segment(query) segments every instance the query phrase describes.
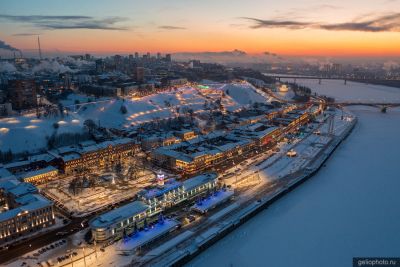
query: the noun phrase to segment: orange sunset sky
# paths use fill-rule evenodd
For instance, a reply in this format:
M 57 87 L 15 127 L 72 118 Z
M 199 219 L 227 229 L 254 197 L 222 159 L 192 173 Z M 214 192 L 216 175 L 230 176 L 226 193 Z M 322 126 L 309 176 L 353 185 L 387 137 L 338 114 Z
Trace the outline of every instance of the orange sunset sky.
M 340 0 L 330 1 L 298 0 L 264 1 L 210 0 L 198 1 L 192 0 L 152 1 L 105 0 L 67 1 L 41 0 L 28 1 L 2 0 L 0 4 L 0 40 L 15 48 L 28 51 L 37 48 L 37 35 L 40 35 L 43 51 L 84 52 L 101 54 L 112 53 L 153 52 L 188 52 L 242 50 L 254 55 L 267 51 L 284 55 L 337 56 L 400 56 L 400 0 Z

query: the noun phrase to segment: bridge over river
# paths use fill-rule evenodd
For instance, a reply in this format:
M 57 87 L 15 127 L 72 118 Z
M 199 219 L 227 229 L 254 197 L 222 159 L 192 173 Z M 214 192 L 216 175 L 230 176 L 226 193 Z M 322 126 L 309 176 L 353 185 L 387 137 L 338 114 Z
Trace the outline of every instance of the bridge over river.
M 364 83 L 371 84 L 377 84 L 389 86 L 400 87 L 400 80 L 398 79 L 385 79 L 363 78 L 359 78 L 343 77 L 337 76 L 339 77 L 330 77 L 312 76 L 290 75 L 274 75 L 270 74 L 272 75 L 265 75 L 267 76 L 275 79 L 279 81 L 281 81 L 281 79 L 288 79 L 293 80 L 294 83 L 296 83 L 297 79 L 308 80 L 318 80 L 318 83 L 321 84 L 323 80 L 343 80 L 344 84 L 347 84 L 347 81 Z
M 399 107 L 400 105 L 400 103 L 381 102 L 336 102 L 332 103 L 328 103 L 328 105 L 346 106 L 350 106 L 361 105 L 365 106 L 384 107 Z

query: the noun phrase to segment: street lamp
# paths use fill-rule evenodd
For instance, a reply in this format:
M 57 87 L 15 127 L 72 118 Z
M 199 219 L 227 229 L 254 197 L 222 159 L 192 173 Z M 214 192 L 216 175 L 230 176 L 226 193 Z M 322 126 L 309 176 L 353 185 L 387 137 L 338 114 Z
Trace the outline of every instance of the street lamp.
M 70 262 L 72 266 L 73 267 L 72 253 L 72 250 L 67 250 L 67 254 L 68 252 L 70 257 Z
M 83 252 L 84 266 L 86 267 L 86 260 L 85 251 L 85 247 L 83 246 L 82 248 Z
M 96 240 L 94 240 L 94 244 L 95 250 L 96 262 L 97 260 L 97 245 Z

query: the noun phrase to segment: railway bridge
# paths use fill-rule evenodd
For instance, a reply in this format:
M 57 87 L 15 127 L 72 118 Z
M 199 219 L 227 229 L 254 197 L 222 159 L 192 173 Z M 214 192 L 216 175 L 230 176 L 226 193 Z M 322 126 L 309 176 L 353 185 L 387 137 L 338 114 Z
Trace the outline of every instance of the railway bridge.
M 299 79 L 304 80 L 304 79 L 311 80 L 318 80 L 318 83 L 321 84 L 323 80 L 342 80 L 346 85 L 348 81 L 354 82 L 367 83 L 376 84 L 389 85 L 387 86 L 394 85 L 398 85 L 400 84 L 400 80 L 392 79 L 385 79 L 363 78 L 355 78 L 345 77 L 337 76 L 339 77 L 319 76 L 310 76 L 290 75 L 269 75 L 267 76 L 275 79 L 279 81 L 281 81 L 281 79 L 288 79 L 293 80 L 294 83 L 296 83 L 298 78 Z

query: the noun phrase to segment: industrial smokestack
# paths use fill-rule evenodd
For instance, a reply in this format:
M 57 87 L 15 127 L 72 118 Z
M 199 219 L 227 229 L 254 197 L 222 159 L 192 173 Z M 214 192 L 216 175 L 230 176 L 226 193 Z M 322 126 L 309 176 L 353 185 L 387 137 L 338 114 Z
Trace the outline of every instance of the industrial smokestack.
M 40 38 L 38 35 L 38 45 L 39 59 L 42 60 L 42 55 L 40 42 Z

